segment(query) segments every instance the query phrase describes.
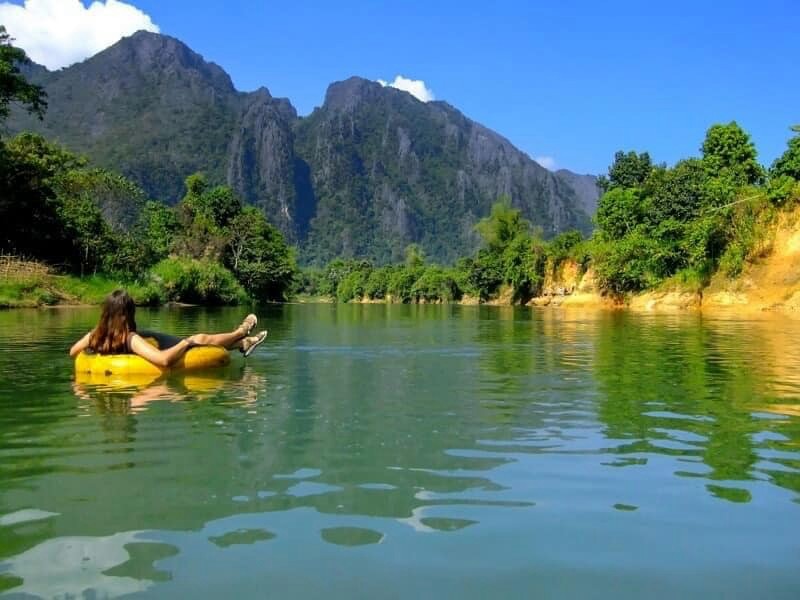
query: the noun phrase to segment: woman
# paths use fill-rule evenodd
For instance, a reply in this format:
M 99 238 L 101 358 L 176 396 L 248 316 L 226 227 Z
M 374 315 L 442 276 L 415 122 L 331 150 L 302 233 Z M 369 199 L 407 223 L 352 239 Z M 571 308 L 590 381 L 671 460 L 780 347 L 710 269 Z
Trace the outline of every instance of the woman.
M 253 336 L 248 336 L 257 323 L 257 317 L 253 314 L 248 314 L 238 328 L 229 333 L 211 334 L 199 333 L 186 338 L 180 338 L 154 332 L 138 332 L 135 320 L 135 303 L 125 290 L 116 290 L 105 299 L 98 325 L 70 348 L 70 356 L 75 357 L 82 351 L 86 350 L 100 354 L 137 354 L 157 366 L 165 369 L 180 359 L 187 350 L 196 345 L 218 345 L 230 350 L 237 348 L 247 357 L 267 337 L 267 331 L 262 331 Z M 143 337 L 155 337 L 160 345 L 156 348 L 146 341 Z

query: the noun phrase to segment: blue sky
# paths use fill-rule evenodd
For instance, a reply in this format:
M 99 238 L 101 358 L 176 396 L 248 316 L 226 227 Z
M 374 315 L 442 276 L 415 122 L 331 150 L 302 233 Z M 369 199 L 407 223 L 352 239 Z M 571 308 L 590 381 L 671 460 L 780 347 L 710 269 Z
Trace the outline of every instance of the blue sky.
M 766 165 L 783 152 L 791 124 L 800 123 L 800 0 L 661 2 L 474 2 L 470 1 L 300 2 L 129 0 L 164 33 L 176 37 L 230 73 L 238 89 L 251 90 L 264 84 L 275 95 L 288 97 L 303 115 L 321 103 L 328 83 L 354 75 L 392 81 L 398 75 L 425 82 L 437 100 L 447 101 L 470 117 L 498 131 L 533 157 L 550 157 L 557 166 L 588 173 L 604 173 L 616 149 L 649 151 L 655 160 L 669 163 L 697 153 L 706 129 L 713 123 L 735 120 L 751 134 Z

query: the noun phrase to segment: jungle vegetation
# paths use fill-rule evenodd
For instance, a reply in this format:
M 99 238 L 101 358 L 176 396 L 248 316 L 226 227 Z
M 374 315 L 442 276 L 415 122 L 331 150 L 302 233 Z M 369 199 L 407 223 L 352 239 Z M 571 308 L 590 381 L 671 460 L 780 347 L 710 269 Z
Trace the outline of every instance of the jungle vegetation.
M 540 228 L 524 219 L 510 197 L 502 197 L 475 227 L 482 243 L 479 250 L 446 266 L 428 261 L 420 245 L 408 245 L 402 264 L 375 264 L 366 259 L 338 258 L 321 268 L 297 269 L 294 250 L 258 208 L 244 205 L 230 187 L 213 184 L 200 172 L 185 178 L 183 198 L 173 207 L 149 198 L 136 184 L 116 173 L 96 166 L 38 135 L 26 132 L 5 140 L 1 128 L 12 104 L 18 104 L 40 118 L 48 104 L 43 90 L 27 81 L 19 69 L 28 59 L 0 26 L 0 256 L 11 256 L 45 265 L 45 272 L 98 282 L 96 288 L 116 284 L 130 286 L 141 304 L 171 301 L 217 304 L 287 299 L 296 294 L 332 298 L 338 301 L 451 302 L 470 297 L 482 302 L 502 296 L 505 301 L 523 303 L 540 293 L 548 269 L 555 270 L 566 260 L 574 260 L 583 271 L 593 267 L 601 291 L 616 296 L 639 292 L 676 279 L 702 288 L 719 269 L 733 278 L 759 253 L 766 228 L 779 210 L 795 205 L 800 197 L 800 127 L 795 127 L 786 151 L 768 169 L 761 166 L 749 135 L 735 122 L 710 126 L 696 155 L 670 166 L 654 163 L 648 152 L 617 152 L 607 174 L 598 180 L 603 192 L 589 239 L 577 231 L 566 231 L 545 242 Z M 45 303 L 63 300 L 41 280 L 41 271 L 34 280 L 7 277 L 0 285 L 0 304 L 13 304 L 2 299 L 34 290 Z

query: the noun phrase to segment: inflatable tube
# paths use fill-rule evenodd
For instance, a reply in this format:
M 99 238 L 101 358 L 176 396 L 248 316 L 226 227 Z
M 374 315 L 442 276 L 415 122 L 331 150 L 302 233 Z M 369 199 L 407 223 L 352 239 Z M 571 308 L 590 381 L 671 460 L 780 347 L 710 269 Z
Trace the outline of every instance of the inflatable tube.
M 156 377 L 169 372 L 200 370 L 224 366 L 230 364 L 230 357 L 228 352 L 225 348 L 218 346 L 198 346 L 190 349 L 176 362 L 169 367 L 165 368 L 160 367 L 135 354 L 127 354 L 107 355 L 80 353 L 75 360 L 75 373 L 86 373 L 96 375 L 114 376 L 129 375 L 148 375 Z M 155 340 L 147 337 L 147 341 L 157 347 Z

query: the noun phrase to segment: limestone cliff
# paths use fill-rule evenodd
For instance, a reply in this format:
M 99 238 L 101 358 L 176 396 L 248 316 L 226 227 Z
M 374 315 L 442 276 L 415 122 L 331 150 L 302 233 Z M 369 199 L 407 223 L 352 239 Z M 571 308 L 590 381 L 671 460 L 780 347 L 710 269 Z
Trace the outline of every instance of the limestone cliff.
M 48 92 L 49 108 L 42 123 L 19 109 L 7 123 L 11 132 L 34 130 L 78 153 L 87 155 L 95 164 L 118 171 L 140 184 L 151 197 L 173 204 L 183 196 L 183 179 L 199 170 L 214 184 L 228 183 L 248 203 L 259 206 L 299 249 L 305 261 L 325 262 L 338 255 L 369 258 L 380 263 L 401 259 L 405 245 L 418 242 L 430 258 L 445 263 L 473 252 L 478 242 L 473 226 L 501 195 L 510 195 L 513 205 L 549 236 L 572 227 L 587 231 L 598 194 L 594 177 L 545 170 L 500 135 L 475 122 L 444 102 L 421 102 L 408 93 L 356 77 L 330 85 L 323 106 L 301 119 L 287 99 L 273 98 L 265 87 L 251 93 L 238 92 L 225 71 L 169 36 L 140 31 L 83 62 L 53 73 L 32 64 L 25 73 Z

